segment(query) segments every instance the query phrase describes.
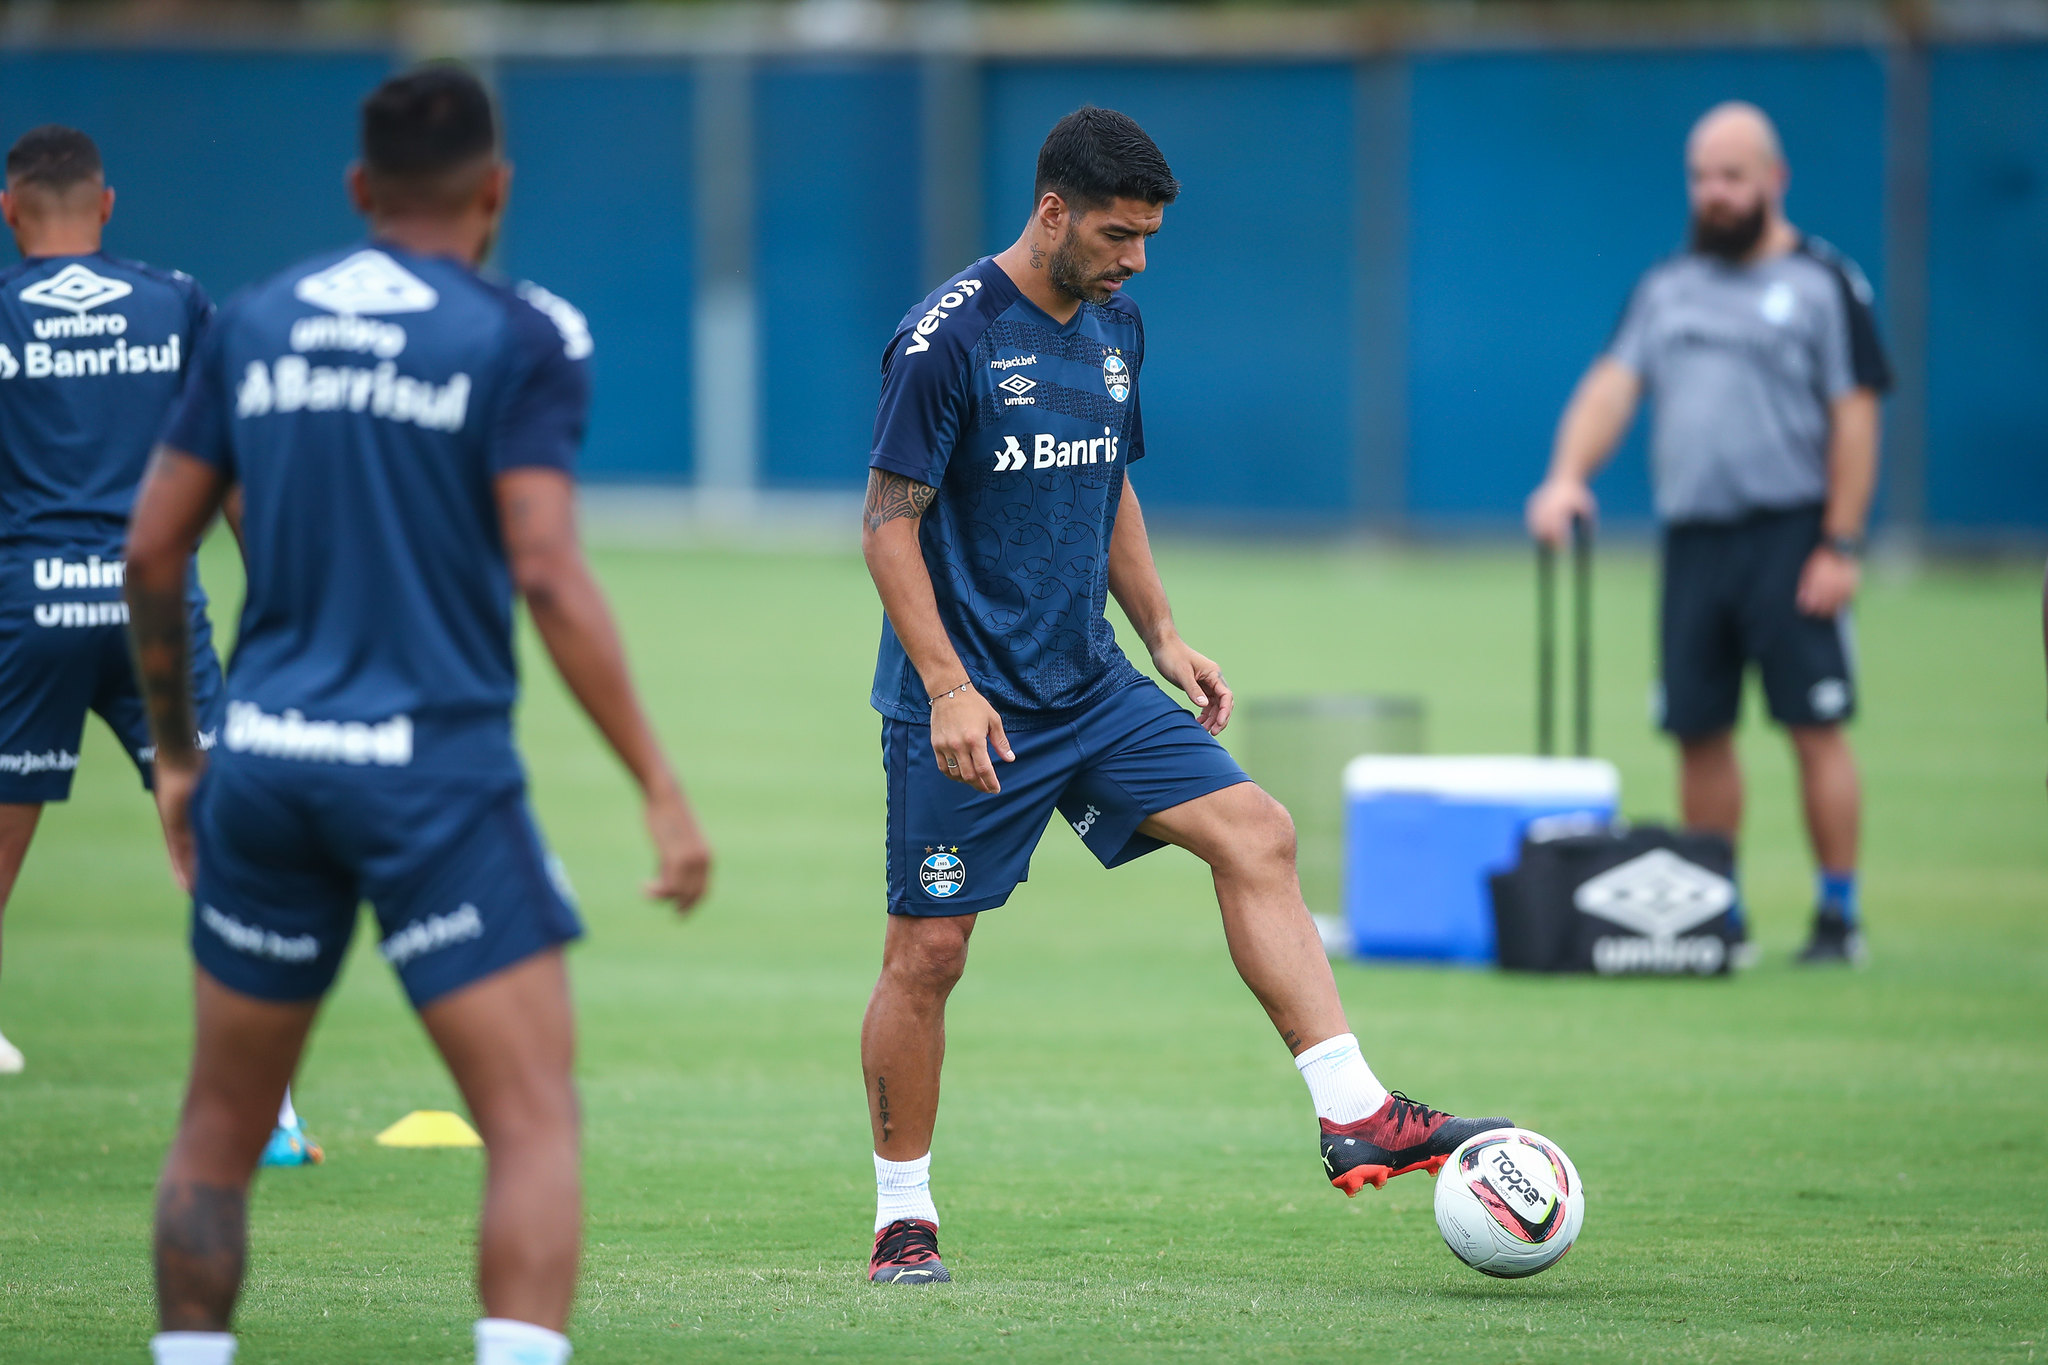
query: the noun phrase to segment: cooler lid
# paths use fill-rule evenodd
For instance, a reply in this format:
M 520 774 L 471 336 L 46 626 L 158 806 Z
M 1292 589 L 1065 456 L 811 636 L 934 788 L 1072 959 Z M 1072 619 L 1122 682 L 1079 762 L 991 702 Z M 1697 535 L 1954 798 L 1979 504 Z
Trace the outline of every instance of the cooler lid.
M 1585 801 L 1612 805 L 1619 800 L 1620 777 L 1617 768 L 1607 760 L 1588 758 L 1546 758 L 1527 756 L 1407 756 L 1365 755 L 1351 761 L 1343 772 L 1346 795 L 1352 798 L 1386 794 L 1416 794 L 1455 800 L 1491 801 L 1502 800 Z

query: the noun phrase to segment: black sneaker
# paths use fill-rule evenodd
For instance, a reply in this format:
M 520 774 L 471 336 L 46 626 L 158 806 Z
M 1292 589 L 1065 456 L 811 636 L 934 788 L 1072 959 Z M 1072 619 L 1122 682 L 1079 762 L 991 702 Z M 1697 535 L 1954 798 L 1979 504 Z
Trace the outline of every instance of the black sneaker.
M 891 1282 L 908 1284 L 950 1282 L 951 1276 L 939 1258 L 936 1225 L 926 1220 L 898 1219 L 877 1233 L 868 1278 L 875 1283 Z
M 1865 946 L 1861 932 L 1841 915 L 1822 910 L 1816 913 L 1810 938 L 1795 960 L 1798 965 L 1811 966 L 1845 965 L 1861 966 L 1865 959 Z
M 1460 1119 L 1433 1109 L 1394 1091 L 1380 1109 L 1363 1120 L 1341 1125 L 1323 1121 L 1321 1142 L 1323 1161 L 1332 1184 L 1354 1198 L 1367 1182 L 1380 1189 L 1392 1177 L 1422 1169 L 1434 1176 L 1461 1142 L 1480 1133 L 1515 1126 L 1506 1118 Z

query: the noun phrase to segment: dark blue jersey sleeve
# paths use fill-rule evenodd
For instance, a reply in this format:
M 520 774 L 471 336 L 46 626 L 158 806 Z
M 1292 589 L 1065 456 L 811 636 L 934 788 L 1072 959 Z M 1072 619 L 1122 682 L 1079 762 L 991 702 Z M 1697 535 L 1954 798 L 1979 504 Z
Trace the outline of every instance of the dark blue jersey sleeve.
M 520 299 L 509 303 L 510 342 L 504 397 L 493 420 L 490 441 L 490 468 L 494 475 L 514 468 L 545 467 L 572 474 L 586 428 L 590 389 L 587 360 L 592 348 L 584 316 L 562 300 L 533 285 L 520 286 Z
M 1130 425 L 1124 457 L 1128 464 L 1144 458 L 1145 450 L 1140 402 L 1142 391 L 1142 373 L 1145 357 L 1145 332 L 1141 313 L 1135 301 L 1119 292 L 1110 305 L 1113 309 L 1129 315 L 1136 327 L 1138 345 L 1131 359 Z
M 967 398 L 964 377 L 968 354 L 960 336 L 968 329 L 954 326 L 926 335 L 910 330 L 898 333 L 883 360 L 882 385 L 869 464 L 936 488 L 943 477 L 951 454 L 965 424 Z
M 183 389 L 173 408 L 161 442 L 212 464 L 231 479 L 235 477 L 231 431 L 232 377 L 225 373 L 224 345 L 225 325 L 219 320 L 208 324 L 199 338 L 187 368 Z

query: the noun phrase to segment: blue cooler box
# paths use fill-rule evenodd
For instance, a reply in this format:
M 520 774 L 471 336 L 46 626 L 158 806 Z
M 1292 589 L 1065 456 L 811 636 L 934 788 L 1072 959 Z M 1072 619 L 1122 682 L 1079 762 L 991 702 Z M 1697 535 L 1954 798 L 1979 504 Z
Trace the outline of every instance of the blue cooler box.
M 1533 819 L 1556 816 L 1585 816 L 1604 822 L 1614 819 L 1619 803 L 1619 772 L 1605 760 L 1572 758 L 1370 756 L 1357 758 L 1346 767 L 1345 911 L 1359 956 L 1479 963 L 1495 960 L 1495 933 L 1486 878 L 1514 865 L 1523 833 Z

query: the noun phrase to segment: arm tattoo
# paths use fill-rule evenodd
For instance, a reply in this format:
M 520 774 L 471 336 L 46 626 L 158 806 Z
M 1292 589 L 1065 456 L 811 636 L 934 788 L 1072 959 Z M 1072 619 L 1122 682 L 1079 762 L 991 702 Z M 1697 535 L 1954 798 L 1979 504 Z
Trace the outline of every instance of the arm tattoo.
M 159 1191 L 155 1227 L 155 1273 L 161 1329 L 168 1331 L 227 1331 L 244 1272 L 246 1252 L 246 1192 L 239 1188 L 168 1179 Z
M 158 755 L 176 764 L 189 762 L 195 754 L 196 730 L 191 684 L 191 640 L 182 581 L 171 589 L 140 585 L 132 575 L 125 586 L 130 612 L 129 636 L 131 652 L 144 693 Z
M 901 518 L 920 519 L 936 496 L 936 489 L 887 470 L 873 469 L 870 474 L 864 510 L 865 529 L 870 533 L 877 532 L 885 523 Z

